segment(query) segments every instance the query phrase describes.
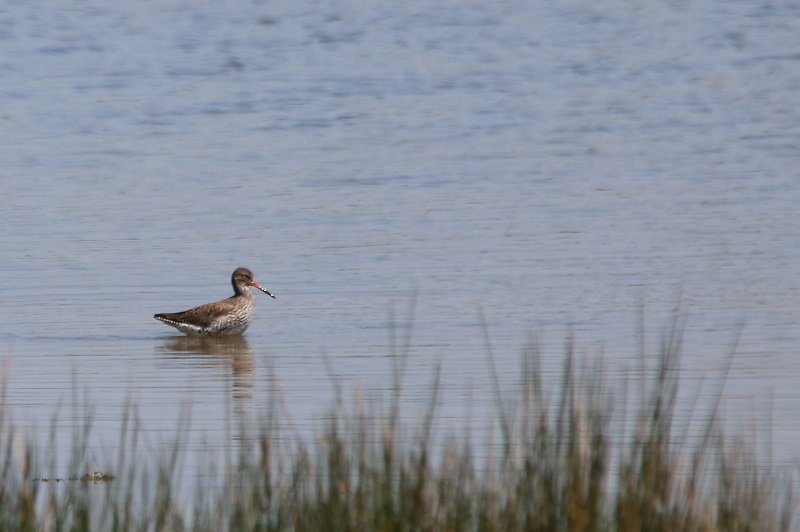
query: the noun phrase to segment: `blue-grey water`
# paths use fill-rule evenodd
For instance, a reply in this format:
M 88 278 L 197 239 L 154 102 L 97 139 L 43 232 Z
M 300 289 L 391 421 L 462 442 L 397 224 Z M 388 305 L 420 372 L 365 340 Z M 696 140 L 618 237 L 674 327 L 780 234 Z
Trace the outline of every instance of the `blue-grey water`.
M 409 342 L 402 397 L 411 413 L 428 405 L 433 369 L 442 365 L 439 425 L 445 430 L 491 425 L 493 406 L 482 321 L 486 325 L 503 393 L 511 393 L 518 377 L 520 351 L 533 338 L 541 350 L 545 374 L 556 379 L 570 334 L 581 359 L 604 361 L 613 381 L 640 368 L 638 325 L 644 307 L 645 341 L 652 353 L 675 305 L 688 314 L 684 336 L 683 382 L 690 396 L 703 384 L 713 384 L 741 325 L 741 336 L 725 390 L 724 415 L 732 427 L 769 426 L 767 439 L 779 464 L 797 464 L 800 370 L 800 7 L 793 1 L 556 2 L 314 2 L 262 1 L 122 3 L 57 1 L 0 7 L 0 180 L 0 346 L 6 377 L 5 400 L 17 426 L 44 440 L 55 415 L 61 444 L 91 415 L 94 454 L 113 457 L 127 404 L 137 404 L 147 445 L 155 449 L 172 440 L 182 409 L 192 405 L 187 451 L 208 457 L 237 445 L 238 426 L 265 415 L 273 388 L 298 432 L 318 430 L 333 401 L 336 382 L 348 397 L 391 397 L 392 371 Z M 256 318 L 241 342 L 199 345 L 152 319 L 152 313 L 176 311 L 230 295 L 229 274 L 239 265 L 249 267 L 278 300 L 259 295 Z

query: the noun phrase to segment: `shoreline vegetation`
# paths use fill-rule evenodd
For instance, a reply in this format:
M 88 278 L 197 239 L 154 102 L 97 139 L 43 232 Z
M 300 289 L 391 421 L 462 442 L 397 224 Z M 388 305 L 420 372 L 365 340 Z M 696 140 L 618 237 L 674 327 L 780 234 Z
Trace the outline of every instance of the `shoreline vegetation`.
M 678 393 L 682 327 L 678 319 L 664 332 L 655 366 L 636 382 L 641 398 L 625 408 L 627 398 L 614 396 L 599 367 L 578 368 L 571 344 L 566 345 L 560 381 L 551 388 L 544 383 L 536 348 L 526 349 L 521 358 L 519 388 L 501 392 L 487 338 L 488 375 L 494 393 L 499 445 L 474 444 L 468 432 L 434 438 L 440 375 L 434 373 L 429 406 L 412 427 L 401 421 L 399 399 L 405 356 L 397 356 L 394 393 L 386 412 L 378 416 L 358 399 L 346 404 L 335 378 L 336 403 L 314 442 L 287 433 L 279 391 L 273 391 L 270 405 L 252 437 L 242 438 L 224 472 L 213 475 L 213 466 L 187 506 L 178 495 L 185 418 L 177 426 L 175 443 L 163 457 L 142 462 L 136 415 L 125 416 L 118 459 L 108 472 L 91 471 L 89 445 L 90 422 L 74 437 L 71 460 L 64 481 L 46 473 L 57 471 L 54 457 L 12 429 L 7 400 L 0 406 L 0 530 L 168 530 L 219 531 L 223 530 L 450 531 L 629 531 L 792 530 L 796 517 L 791 471 L 780 475 L 759 457 L 754 446 L 724 434 L 718 416 L 724 379 L 705 406 L 700 437 L 689 439 L 676 426 L 676 397 Z M 626 429 L 617 430 L 613 416 L 622 416 Z

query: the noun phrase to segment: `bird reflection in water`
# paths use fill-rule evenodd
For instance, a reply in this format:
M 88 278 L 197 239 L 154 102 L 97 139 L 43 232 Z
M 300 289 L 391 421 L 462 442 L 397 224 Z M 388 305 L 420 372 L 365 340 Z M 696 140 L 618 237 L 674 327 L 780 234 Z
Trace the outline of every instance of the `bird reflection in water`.
M 184 336 L 170 337 L 164 340 L 162 348 L 164 353 L 173 355 L 178 354 L 185 360 L 195 359 L 199 365 L 228 368 L 231 379 L 231 393 L 235 405 L 251 400 L 255 368 L 253 351 L 245 337 L 240 335 L 231 335 L 227 336 Z

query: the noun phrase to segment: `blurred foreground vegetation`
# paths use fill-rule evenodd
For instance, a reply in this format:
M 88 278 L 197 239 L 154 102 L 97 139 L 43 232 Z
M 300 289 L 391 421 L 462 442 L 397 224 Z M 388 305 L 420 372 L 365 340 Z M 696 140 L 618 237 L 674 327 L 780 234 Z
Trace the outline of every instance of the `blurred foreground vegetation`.
M 789 481 L 759 462 L 755 448 L 726 439 L 717 418 L 719 393 L 703 406 L 703 433 L 691 443 L 674 428 L 680 347 L 675 327 L 664 334 L 656 367 L 638 385 L 644 395 L 628 413 L 616 411 L 627 399 L 613 396 L 597 368 L 577 371 L 571 347 L 565 349 L 563 371 L 555 391 L 546 392 L 535 348 L 527 351 L 521 360 L 519 389 L 501 392 L 490 355 L 488 375 L 494 390 L 500 443 L 484 448 L 471 442 L 469 434 L 454 434 L 434 446 L 439 374 L 433 376 L 430 407 L 413 427 L 402 426 L 397 396 L 384 416 L 373 415 L 359 400 L 345 406 L 340 398 L 320 432 L 322 437 L 310 443 L 285 434 L 276 397 L 254 436 L 243 439 L 225 473 L 199 476 L 207 485 L 188 498 L 176 496 L 179 472 L 182 449 L 180 433 L 168 456 L 142 463 L 136 421 L 126 419 L 118 461 L 104 478 L 89 470 L 88 428 L 75 439 L 68 479 L 60 481 L 43 473 L 55 469 L 53 458 L 13 430 L 6 407 L 0 409 L 2 476 L 0 480 L 0 530 L 301 530 L 370 531 L 374 530 L 625 531 L 792 530 L 795 509 Z M 627 430 L 612 430 L 612 414 L 626 418 Z

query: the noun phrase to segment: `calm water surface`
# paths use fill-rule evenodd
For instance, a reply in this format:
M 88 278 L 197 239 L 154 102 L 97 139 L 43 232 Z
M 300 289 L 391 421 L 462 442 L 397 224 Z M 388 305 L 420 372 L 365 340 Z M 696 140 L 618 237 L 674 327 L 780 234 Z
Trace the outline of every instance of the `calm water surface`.
M 602 359 L 614 377 L 639 368 L 637 324 L 643 303 L 648 345 L 653 347 L 677 300 L 687 314 L 684 369 L 687 391 L 715 380 L 740 323 L 745 323 L 726 391 L 726 415 L 735 427 L 769 420 L 776 461 L 795 464 L 797 457 L 800 363 L 800 155 L 800 10 L 794 2 L 566 2 L 553 6 L 532 2 L 193 2 L 117 5 L 55 0 L 46 7 L 22 4 L 0 8 L 2 203 L 0 207 L 0 350 L 7 365 L 7 398 L 17 426 L 45 435 L 54 415 L 64 439 L 91 414 L 97 456 L 113 455 L 126 404 L 137 404 L 147 444 L 156 450 L 171 439 L 183 408 L 192 405 L 188 449 L 204 456 L 235 445 L 239 427 L 264 414 L 272 386 L 278 390 L 295 429 L 317 430 L 334 398 L 323 352 L 346 395 L 386 396 L 403 342 L 410 341 L 403 396 L 410 414 L 428 404 L 433 368 L 442 365 L 441 428 L 486 427 L 493 415 L 481 318 L 483 312 L 504 390 L 513 391 L 522 347 L 535 334 L 547 375 L 557 376 L 569 333 L 581 358 Z M 278 300 L 259 296 L 256 320 L 240 341 L 198 343 L 151 319 L 154 312 L 176 311 L 230 295 L 229 274 L 239 265 L 249 267 Z

